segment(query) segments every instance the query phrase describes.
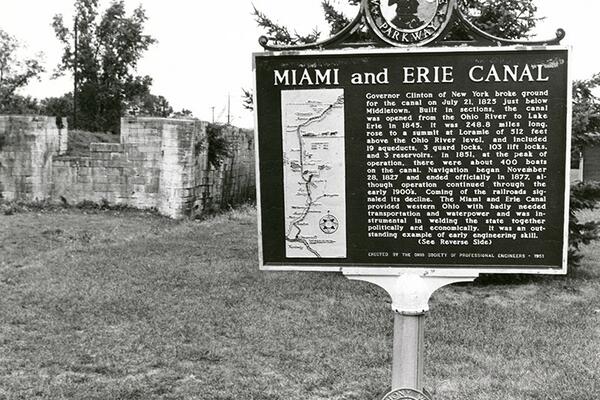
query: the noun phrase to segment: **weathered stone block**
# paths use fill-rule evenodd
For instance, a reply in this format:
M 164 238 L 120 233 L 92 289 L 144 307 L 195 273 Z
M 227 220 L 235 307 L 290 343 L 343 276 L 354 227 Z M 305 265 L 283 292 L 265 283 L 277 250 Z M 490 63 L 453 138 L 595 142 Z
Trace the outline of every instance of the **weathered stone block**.
M 133 191 L 137 193 L 145 193 L 146 191 L 146 185 L 144 184 L 133 184 L 132 187 L 133 187 Z
M 106 168 L 106 176 L 111 177 L 120 177 L 122 174 L 122 168 L 114 167 L 111 166 Z
M 90 146 L 90 150 L 92 153 L 95 152 L 121 152 L 123 151 L 123 147 L 121 144 L 117 143 L 91 143 Z
M 102 182 L 94 181 L 92 185 L 92 190 L 95 192 L 100 192 L 104 193 L 108 191 L 109 185 L 107 182 Z
M 92 181 L 95 183 L 101 184 L 108 183 L 109 181 L 108 176 L 104 174 L 94 174 L 92 178 Z
M 141 176 L 131 176 L 133 177 L 129 177 L 128 182 L 134 185 L 145 185 L 146 183 L 147 182 L 145 177 Z

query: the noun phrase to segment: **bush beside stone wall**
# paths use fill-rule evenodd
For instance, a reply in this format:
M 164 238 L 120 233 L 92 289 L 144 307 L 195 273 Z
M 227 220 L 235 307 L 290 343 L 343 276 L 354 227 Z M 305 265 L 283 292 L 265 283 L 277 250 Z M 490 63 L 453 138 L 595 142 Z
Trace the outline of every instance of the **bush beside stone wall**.
M 223 126 L 221 133 L 229 144 L 228 153 L 219 167 L 215 168 L 209 164 L 206 154 L 209 149 L 204 149 L 204 155 L 200 157 L 196 170 L 196 180 L 197 184 L 194 189 L 194 209 L 197 214 L 216 209 L 223 209 L 233 205 L 249 201 L 255 198 L 255 160 L 253 135 L 251 131 L 229 126 Z

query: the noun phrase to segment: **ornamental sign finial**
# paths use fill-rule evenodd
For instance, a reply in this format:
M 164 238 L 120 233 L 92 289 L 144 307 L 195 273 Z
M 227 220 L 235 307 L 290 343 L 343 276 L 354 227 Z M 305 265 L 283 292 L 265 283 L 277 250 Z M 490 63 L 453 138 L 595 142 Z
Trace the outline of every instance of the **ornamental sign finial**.
M 365 0 L 365 10 L 368 23 L 377 36 L 387 43 L 397 47 L 420 46 L 435 40 L 444 30 L 450 21 L 456 0 Z

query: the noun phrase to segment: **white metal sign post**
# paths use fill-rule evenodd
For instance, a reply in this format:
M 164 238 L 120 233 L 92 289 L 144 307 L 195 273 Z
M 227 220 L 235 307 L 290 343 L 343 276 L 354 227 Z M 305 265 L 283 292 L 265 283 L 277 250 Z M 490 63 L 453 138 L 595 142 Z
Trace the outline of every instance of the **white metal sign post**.
M 425 276 L 409 272 L 399 275 L 356 275 L 349 272 L 344 275 L 350 279 L 369 282 L 381 287 L 387 291 L 392 300 L 392 309 L 394 313 L 394 329 L 392 375 L 392 390 L 407 388 L 419 391 L 423 390 L 424 342 L 424 332 L 425 316 L 429 309 L 428 303 L 432 294 L 441 287 L 460 282 L 472 282 L 479 274 L 468 276 L 444 277 Z
M 423 381 L 424 323 L 430 297 L 436 290 L 453 283 L 473 281 L 481 273 L 563 274 L 567 273 L 571 87 L 568 77 L 569 49 L 558 45 L 565 32 L 550 41 L 524 43 L 500 39 L 482 32 L 464 16 L 454 0 L 379 1 L 363 0 L 358 16 L 335 37 L 312 45 L 279 47 L 263 36 L 259 43 L 268 51 L 254 55 L 259 243 L 260 268 L 266 271 L 325 271 L 342 273 L 349 279 L 370 282 L 386 290 L 391 297 L 394 320 L 392 390 L 384 400 L 429 400 Z M 474 39 L 459 43 L 442 41 L 455 21 L 463 25 Z M 349 38 L 365 25 L 379 41 L 358 48 Z M 447 47 L 417 48 L 438 43 Z

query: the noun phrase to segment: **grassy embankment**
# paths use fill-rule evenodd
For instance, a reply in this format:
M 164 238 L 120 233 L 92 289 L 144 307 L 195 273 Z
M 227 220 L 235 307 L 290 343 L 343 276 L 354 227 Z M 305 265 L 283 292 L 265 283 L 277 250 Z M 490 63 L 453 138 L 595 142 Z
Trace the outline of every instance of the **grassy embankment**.
M 200 222 L 176 222 L 141 212 L 90 211 L 70 210 L 0 215 L 0 399 L 252 399 L 257 400 L 294 399 L 373 399 L 389 386 L 391 358 L 392 318 L 386 293 L 366 283 L 351 282 L 335 274 L 303 273 L 266 273 L 257 271 L 255 213 L 249 208 Z M 499 285 L 459 285 L 439 290 L 432 300 L 426 331 L 426 384 L 436 399 L 455 400 L 600 399 L 600 243 L 588 247 L 584 265 L 572 278 L 540 279 L 528 283 Z
M 89 156 L 90 151 L 89 147 L 91 143 L 119 143 L 120 138 L 119 135 L 115 135 L 110 133 L 92 132 L 77 130 L 69 130 L 68 135 L 68 150 L 67 155 L 72 156 Z

